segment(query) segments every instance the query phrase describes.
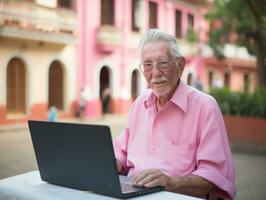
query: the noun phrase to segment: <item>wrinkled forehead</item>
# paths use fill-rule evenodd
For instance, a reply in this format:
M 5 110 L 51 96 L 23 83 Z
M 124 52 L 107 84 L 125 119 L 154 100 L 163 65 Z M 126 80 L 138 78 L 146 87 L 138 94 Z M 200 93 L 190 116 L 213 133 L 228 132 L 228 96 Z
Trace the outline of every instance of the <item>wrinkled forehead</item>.
M 144 45 L 141 52 L 141 60 L 145 59 L 160 58 L 169 58 L 170 56 L 170 52 L 168 43 L 163 41 L 152 41 L 154 42 L 150 42 Z

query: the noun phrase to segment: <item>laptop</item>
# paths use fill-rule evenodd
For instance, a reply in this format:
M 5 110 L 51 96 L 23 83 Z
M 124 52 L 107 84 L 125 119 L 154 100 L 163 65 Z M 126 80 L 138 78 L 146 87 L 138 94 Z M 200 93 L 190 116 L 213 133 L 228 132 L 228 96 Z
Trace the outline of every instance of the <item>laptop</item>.
M 81 190 L 86 190 L 97 193 L 119 198 L 128 198 L 163 190 L 163 187 L 147 188 L 132 186 L 132 178 L 118 175 L 110 130 L 109 126 L 101 125 L 82 124 L 55 122 L 37 121 L 29 120 L 28 123 L 34 149 L 40 174 L 42 180 L 54 184 Z

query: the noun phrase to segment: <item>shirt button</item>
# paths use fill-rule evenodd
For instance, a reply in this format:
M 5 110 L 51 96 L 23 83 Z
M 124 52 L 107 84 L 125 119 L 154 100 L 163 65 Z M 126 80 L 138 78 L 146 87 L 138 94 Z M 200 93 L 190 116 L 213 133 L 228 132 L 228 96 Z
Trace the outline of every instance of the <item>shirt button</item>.
M 154 152 L 156 148 L 153 146 L 151 148 L 152 153 L 153 152 Z

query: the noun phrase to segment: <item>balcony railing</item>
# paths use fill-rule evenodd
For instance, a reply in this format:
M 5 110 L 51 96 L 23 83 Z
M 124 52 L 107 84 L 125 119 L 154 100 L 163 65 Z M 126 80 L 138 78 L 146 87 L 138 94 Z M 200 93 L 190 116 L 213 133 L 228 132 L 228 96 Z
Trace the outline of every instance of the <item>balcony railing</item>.
M 117 27 L 110 25 L 101 25 L 97 30 L 97 43 L 102 51 L 110 52 L 111 51 L 115 48 L 121 45 L 122 40 L 121 31 Z
M 194 56 L 198 54 L 198 43 L 193 43 L 189 42 L 186 40 L 177 38 L 177 41 L 180 46 L 181 49 L 183 54 L 186 56 Z
M 31 34 L 34 40 L 34 38 L 39 40 L 38 35 L 45 40 L 49 39 L 55 40 L 59 39 L 60 41 L 61 36 L 67 38 L 71 38 L 75 37 L 76 33 L 76 21 L 75 12 L 71 10 L 60 8 L 50 8 L 42 6 L 30 1 L 24 0 L 0 0 L 0 29 L 1 27 L 0 35 L 15 37 L 21 37 L 25 34 L 30 40 Z M 55 34 L 54 38 L 50 37 Z M 45 38 L 42 36 L 48 36 Z

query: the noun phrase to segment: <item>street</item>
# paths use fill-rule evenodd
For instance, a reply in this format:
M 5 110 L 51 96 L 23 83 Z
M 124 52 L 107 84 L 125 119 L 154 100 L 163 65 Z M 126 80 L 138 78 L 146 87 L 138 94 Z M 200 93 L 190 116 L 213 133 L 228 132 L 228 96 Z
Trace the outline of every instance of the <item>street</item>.
M 7 131 L 0 130 L 0 179 L 7 177 L 12 176 L 33 170 L 37 170 L 37 166 L 33 149 L 29 133 L 26 127 L 20 129 Z M 235 163 L 237 176 L 236 178 L 237 192 L 237 199 L 242 200 L 258 200 L 265 199 L 266 172 L 265 170 L 266 158 L 266 153 L 249 153 L 237 150 L 233 150 L 233 155 Z M 113 137 L 115 137 L 122 131 L 124 122 L 124 117 L 112 117 L 110 116 L 102 120 L 86 121 L 86 123 L 91 123 L 106 124 L 110 125 Z

